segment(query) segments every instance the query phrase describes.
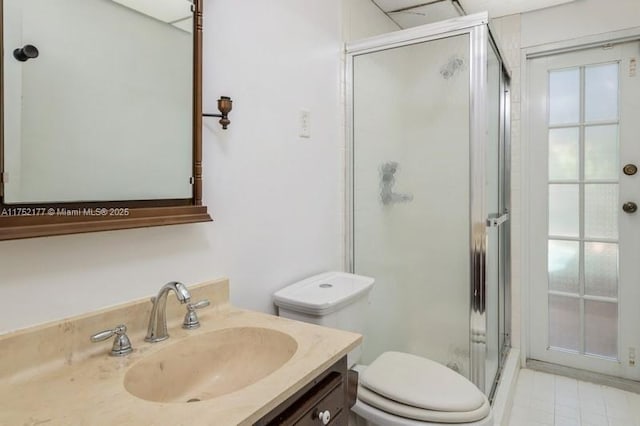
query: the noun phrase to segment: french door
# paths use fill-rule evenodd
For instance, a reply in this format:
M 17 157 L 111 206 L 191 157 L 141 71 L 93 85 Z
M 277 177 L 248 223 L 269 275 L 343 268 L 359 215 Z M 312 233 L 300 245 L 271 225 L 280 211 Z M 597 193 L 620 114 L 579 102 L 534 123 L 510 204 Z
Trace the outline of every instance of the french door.
M 636 166 L 640 167 L 640 76 L 636 68 L 640 50 L 640 41 L 619 44 L 530 59 L 531 165 L 531 225 L 530 358 L 635 380 L 640 379 L 640 262 L 640 212 L 636 212 L 640 197 L 640 178 Z

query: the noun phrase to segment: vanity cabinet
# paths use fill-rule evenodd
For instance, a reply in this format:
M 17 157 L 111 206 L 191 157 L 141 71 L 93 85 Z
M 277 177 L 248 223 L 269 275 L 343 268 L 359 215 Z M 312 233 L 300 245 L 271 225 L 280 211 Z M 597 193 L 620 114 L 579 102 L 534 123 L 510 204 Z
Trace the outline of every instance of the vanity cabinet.
M 357 389 L 357 373 L 347 371 L 347 360 L 345 356 L 306 385 L 299 391 L 253 425 L 258 426 L 315 426 L 320 425 L 347 426 L 349 409 L 355 402 L 355 397 Z

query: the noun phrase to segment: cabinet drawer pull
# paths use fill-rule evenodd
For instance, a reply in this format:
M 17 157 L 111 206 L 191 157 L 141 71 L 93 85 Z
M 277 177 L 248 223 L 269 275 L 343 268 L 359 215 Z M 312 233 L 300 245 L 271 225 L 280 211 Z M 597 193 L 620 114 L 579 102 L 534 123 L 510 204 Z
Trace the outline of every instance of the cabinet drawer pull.
M 330 422 L 331 418 L 331 414 L 329 410 L 324 410 L 326 411 L 320 411 L 318 415 L 318 417 L 322 422 L 323 425 L 327 425 Z

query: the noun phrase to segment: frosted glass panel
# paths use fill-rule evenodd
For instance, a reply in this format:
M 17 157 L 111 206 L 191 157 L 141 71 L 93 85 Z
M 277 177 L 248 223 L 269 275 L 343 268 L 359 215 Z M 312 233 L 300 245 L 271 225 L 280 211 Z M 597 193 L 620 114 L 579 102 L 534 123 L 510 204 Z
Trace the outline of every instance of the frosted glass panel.
M 619 272 L 618 219 L 620 215 L 618 179 L 620 175 L 618 89 L 619 63 L 552 71 L 549 73 L 548 184 L 549 207 L 548 216 L 549 231 L 548 250 L 548 292 L 549 348 L 610 358 L 618 358 L 618 301 Z
M 579 293 L 579 242 L 573 241 L 568 241 L 550 240 L 548 244 L 548 261 L 549 289 L 566 292 Z
M 579 308 L 580 299 L 554 295 L 549 295 L 549 347 L 578 351 L 580 348 L 580 306 Z
M 549 124 L 554 125 L 574 123 L 578 123 L 580 119 L 580 74 L 579 69 L 572 69 L 551 71 L 549 75 Z
M 618 117 L 618 63 L 585 67 L 585 118 L 586 122 L 608 120 L 616 120 Z
M 618 237 L 618 184 L 585 184 L 585 236 L 588 238 L 612 238 L 614 239 Z
M 549 180 L 563 180 L 570 179 L 577 180 L 579 176 L 579 127 L 573 128 L 551 129 L 549 131 Z
M 585 179 L 617 179 L 619 167 L 618 152 L 618 125 L 608 125 L 606 126 L 591 126 L 585 128 Z
M 464 375 L 469 375 L 469 295 L 470 281 L 469 264 L 469 94 L 469 35 L 453 37 L 360 55 L 353 57 L 354 210 L 353 215 L 354 273 L 376 277 L 368 308 L 362 362 L 367 365 L 385 351 L 394 350 L 416 354 L 456 368 Z M 434 203 L 443 207 L 434 209 Z
M 549 234 L 556 236 L 578 237 L 579 233 L 579 186 L 576 184 L 551 184 L 549 187 Z
M 585 353 L 615 358 L 617 358 L 618 352 L 617 348 L 618 332 L 618 307 L 617 303 L 604 302 L 587 300 L 585 302 Z
M 618 277 L 618 245 L 612 243 L 590 242 L 585 242 L 585 292 L 587 295 L 611 297 L 617 297 Z

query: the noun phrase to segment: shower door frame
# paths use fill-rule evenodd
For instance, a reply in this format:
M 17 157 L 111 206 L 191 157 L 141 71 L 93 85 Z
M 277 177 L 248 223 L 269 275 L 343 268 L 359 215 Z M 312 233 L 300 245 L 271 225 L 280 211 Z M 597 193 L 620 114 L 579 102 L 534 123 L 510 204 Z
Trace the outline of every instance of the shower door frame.
M 488 213 L 484 202 L 485 179 L 473 179 L 474 176 L 485 176 L 485 154 L 487 143 L 487 77 L 488 49 L 494 48 L 502 69 L 500 81 L 501 92 L 500 101 L 501 120 L 500 127 L 500 143 L 501 160 L 500 181 L 505 187 L 499 189 L 502 213 L 510 213 L 510 116 L 509 93 L 510 73 L 504 62 L 504 57 L 490 32 L 488 14 L 484 12 L 408 29 L 397 31 L 345 44 L 345 97 L 346 163 L 345 220 L 346 270 L 354 272 L 354 184 L 353 61 L 356 56 L 456 36 L 468 34 L 470 46 L 469 64 L 470 70 L 470 137 L 469 141 L 470 179 L 469 222 L 470 262 L 470 298 L 469 302 L 470 318 L 470 379 L 483 391 L 487 389 L 485 377 L 487 349 L 486 340 L 487 326 L 486 303 L 486 259 L 488 239 L 487 225 Z M 510 344 L 511 321 L 510 286 L 510 219 L 501 228 L 500 244 L 504 253 L 504 261 L 499 266 L 504 280 L 503 299 L 503 312 L 499 314 L 499 326 L 503 323 L 503 345 L 499 349 L 499 366 L 496 376 L 486 392 L 492 399 Z

